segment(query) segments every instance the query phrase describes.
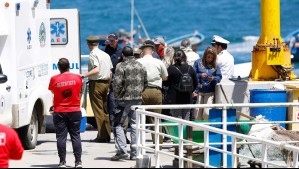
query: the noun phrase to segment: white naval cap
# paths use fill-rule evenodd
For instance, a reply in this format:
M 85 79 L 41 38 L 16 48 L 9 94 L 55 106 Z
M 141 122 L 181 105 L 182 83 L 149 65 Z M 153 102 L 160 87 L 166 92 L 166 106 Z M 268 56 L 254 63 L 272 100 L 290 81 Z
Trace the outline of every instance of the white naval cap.
M 227 40 L 217 35 L 214 35 L 213 38 L 212 43 L 219 42 L 217 43 L 228 44 L 231 43 Z

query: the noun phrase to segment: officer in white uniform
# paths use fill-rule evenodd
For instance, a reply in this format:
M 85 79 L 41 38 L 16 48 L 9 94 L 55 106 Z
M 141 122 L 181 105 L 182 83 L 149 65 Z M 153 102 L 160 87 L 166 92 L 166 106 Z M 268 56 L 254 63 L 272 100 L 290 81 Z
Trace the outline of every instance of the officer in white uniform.
M 218 55 L 217 58 L 217 67 L 219 67 L 221 71 L 222 75 L 222 79 L 229 79 L 233 77 L 234 71 L 234 58 L 227 50 L 227 46 L 230 42 L 219 36 L 215 35 L 213 36 L 213 40 L 211 43 L 217 50 Z

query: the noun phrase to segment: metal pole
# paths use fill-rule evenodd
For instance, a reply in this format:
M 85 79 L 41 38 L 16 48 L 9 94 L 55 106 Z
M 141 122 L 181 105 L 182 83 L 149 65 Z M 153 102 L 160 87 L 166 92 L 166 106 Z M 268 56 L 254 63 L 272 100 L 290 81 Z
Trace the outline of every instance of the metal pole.
M 150 39 L 150 37 L 148 33 L 142 20 L 137 10 L 135 8 L 135 12 L 138 19 L 140 23 L 145 34 L 147 39 Z
M 227 108 L 225 107 L 223 107 L 223 114 L 222 112 L 223 119 L 222 117 L 223 121 L 222 119 L 223 123 L 223 127 L 222 125 L 224 131 L 227 131 Z M 223 145 L 223 151 L 227 151 L 227 135 L 223 134 L 223 139 L 222 137 Z M 227 154 L 225 153 L 223 153 L 223 168 L 227 168 Z
M 183 145 L 183 140 L 182 142 L 183 136 L 183 125 L 181 124 L 179 124 L 179 140 L 180 138 L 179 143 L 179 168 L 184 168 L 184 163 L 183 156 L 184 158 Z
M 187 137 L 188 141 L 193 141 L 193 134 L 192 136 L 193 127 L 192 127 L 188 125 L 187 126 Z M 192 152 L 192 145 L 188 146 L 186 146 L 187 152 L 187 158 L 191 160 L 193 159 Z M 186 168 L 193 168 L 193 163 L 189 161 L 188 160 Z
M 267 154 L 268 156 L 267 152 L 268 148 L 267 144 L 263 144 L 262 147 L 262 168 L 266 168 L 267 164 L 266 165 L 267 159 Z
M 146 129 L 146 125 L 145 127 L 146 123 L 146 115 L 142 114 L 141 117 L 141 122 L 142 126 L 141 127 L 143 130 Z M 146 142 L 146 138 L 145 131 L 142 131 L 141 134 L 141 142 L 142 146 L 145 146 Z M 141 150 L 143 156 L 146 152 L 145 149 L 143 149 Z M 145 111 L 145 109 L 142 109 L 142 111 Z
M 140 157 L 142 152 L 141 151 L 141 147 L 140 149 L 141 144 L 141 140 L 140 136 L 141 138 L 141 133 L 142 131 L 140 129 L 141 124 L 140 126 L 141 119 L 140 121 L 141 115 L 141 114 L 136 112 L 137 108 L 135 111 L 136 115 L 136 135 L 137 141 L 136 139 L 137 149 L 137 157 Z
M 208 149 L 209 145 L 209 131 L 205 130 L 204 131 L 204 141 L 205 139 L 204 144 L 204 160 L 205 166 L 203 167 L 208 168 L 210 166 L 209 157 L 209 147 Z
M 237 153 L 237 138 L 236 137 L 232 137 L 232 168 L 237 168 L 238 162 L 237 158 L 238 160 L 238 157 L 234 155 L 238 154 Z
M 152 109 L 183 109 L 202 108 L 208 108 L 219 109 L 219 108 L 223 109 L 223 107 L 225 107 L 231 109 L 241 108 L 245 107 L 252 108 L 271 107 L 284 107 L 295 106 L 299 106 L 299 103 L 295 103 L 291 102 L 292 103 L 243 103 L 225 104 L 195 104 L 189 105 L 191 104 L 179 105 L 146 105 L 136 106 L 132 106 L 133 109 L 137 108 Z
M 160 151 L 159 153 L 160 149 L 160 145 L 159 142 L 160 144 L 159 129 L 159 121 L 160 121 L 156 116 L 155 119 L 155 148 L 156 164 L 156 168 L 160 168 Z
M 293 152 L 293 166 L 294 168 L 298 168 L 298 152 Z
M 134 40 L 133 35 L 134 37 L 134 8 L 135 10 L 134 4 L 134 0 L 131 0 L 131 47 L 133 47 Z

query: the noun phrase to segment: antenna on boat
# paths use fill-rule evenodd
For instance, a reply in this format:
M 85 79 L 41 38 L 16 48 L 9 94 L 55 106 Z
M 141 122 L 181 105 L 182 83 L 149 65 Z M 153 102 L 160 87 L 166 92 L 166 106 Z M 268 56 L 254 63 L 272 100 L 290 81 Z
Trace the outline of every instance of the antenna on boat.
M 131 47 L 133 47 L 134 39 L 133 40 L 134 32 L 134 11 L 135 9 L 134 4 L 134 0 L 131 0 Z

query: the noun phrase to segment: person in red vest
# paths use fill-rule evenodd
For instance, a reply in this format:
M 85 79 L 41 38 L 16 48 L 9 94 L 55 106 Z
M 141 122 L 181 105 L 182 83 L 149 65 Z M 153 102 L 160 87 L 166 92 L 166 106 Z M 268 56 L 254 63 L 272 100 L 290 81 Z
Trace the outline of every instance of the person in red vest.
M 160 60 L 164 58 L 165 52 L 163 51 L 167 48 L 166 45 L 165 41 L 163 37 L 158 37 L 153 40 L 153 41 L 155 44 L 155 50 L 159 57 L 158 56 L 158 60 L 159 58 Z M 157 58 L 155 52 L 153 55 L 154 58 Z
M 9 166 L 9 160 L 19 160 L 22 158 L 24 149 L 21 143 L 18 135 L 16 131 L 13 129 L 0 124 L 0 168 L 8 168 Z

